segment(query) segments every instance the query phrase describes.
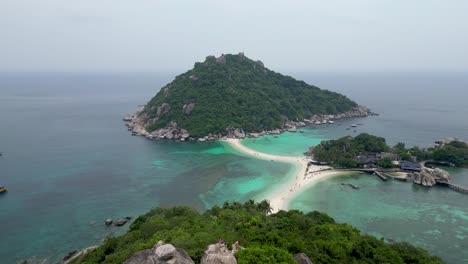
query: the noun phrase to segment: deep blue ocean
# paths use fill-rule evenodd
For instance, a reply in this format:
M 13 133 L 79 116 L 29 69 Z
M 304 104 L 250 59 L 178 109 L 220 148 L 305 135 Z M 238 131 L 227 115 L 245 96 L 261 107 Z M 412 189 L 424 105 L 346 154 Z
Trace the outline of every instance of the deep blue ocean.
M 258 160 L 240 155 L 222 143 L 181 143 L 165 141 L 151 141 L 144 138 L 131 136 L 121 118 L 152 98 L 161 87 L 173 79 L 174 73 L 1 73 L 0 78 L 0 151 L 0 185 L 8 186 L 8 193 L 0 195 L 0 263 L 13 263 L 17 260 L 34 256 L 55 264 L 69 251 L 100 243 L 105 237 L 124 233 L 127 228 L 106 227 L 102 224 L 105 219 L 139 215 L 156 206 L 187 205 L 203 210 L 207 207 L 229 200 L 243 201 L 256 196 L 273 184 L 280 184 L 281 176 L 287 174 L 290 167 L 284 164 Z M 400 142 L 427 147 L 440 138 L 457 137 L 468 140 L 468 75 L 461 73 L 359 73 L 351 74 L 291 73 L 292 76 L 323 88 L 342 93 L 361 104 L 368 106 L 380 116 L 347 121 L 331 126 L 306 129 L 303 144 L 291 144 L 285 153 L 300 153 L 322 139 L 334 138 L 350 133 L 343 128 L 349 123 L 363 123 L 358 132 L 367 132 L 386 137 L 389 144 Z M 391 233 L 394 238 L 409 240 L 441 256 L 450 263 L 461 263 L 468 260 L 468 196 L 439 189 L 425 191 L 406 185 L 398 190 L 398 196 L 390 199 L 396 185 L 383 187 L 367 178 L 358 183 L 369 187 L 373 192 L 352 193 L 354 201 L 374 199 L 377 206 L 385 209 L 389 199 L 393 201 L 392 207 L 402 221 L 394 231 L 394 217 L 386 211 L 372 210 L 372 216 L 362 207 L 360 217 L 347 217 L 348 211 L 356 212 L 349 204 L 343 208 L 335 204 L 347 194 L 312 190 L 294 203 L 303 210 L 319 209 L 342 221 L 347 221 L 372 234 L 384 236 Z M 415 212 L 417 205 L 407 206 L 412 201 L 419 202 L 425 200 L 432 204 L 431 210 L 449 210 L 455 214 L 445 214 L 444 222 L 426 215 L 420 217 Z M 409 230 L 416 226 L 429 232 L 444 232 L 440 239 L 429 236 L 404 237 L 405 228 Z M 468 185 L 468 172 L 462 169 L 453 172 L 455 182 Z M 336 187 L 331 180 L 324 183 L 322 190 L 330 190 Z M 374 226 L 368 223 L 369 216 L 379 220 Z M 452 245 L 458 245 L 459 250 L 445 251 Z M 306 201 L 319 196 L 316 204 Z M 285 144 L 280 136 L 278 143 Z

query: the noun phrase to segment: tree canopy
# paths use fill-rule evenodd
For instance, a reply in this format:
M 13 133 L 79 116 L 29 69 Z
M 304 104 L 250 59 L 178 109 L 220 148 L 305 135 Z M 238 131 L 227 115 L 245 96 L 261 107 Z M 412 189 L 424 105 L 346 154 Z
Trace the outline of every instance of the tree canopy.
M 319 145 L 313 148 L 314 159 L 326 162 L 333 166 L 349 168 L 350 167 L 355 167 L 359 166 L 359 162 L 356 160 L 356 156 L 361 155 L 365 155 L 371 153 L 376 153 L 388 151 L 390 149 L 384 138 L 363 133 L 353 138 L 350 136 L 340 138 L 336 140 L 330 140 L 321 142 Z
M 468 166 L 468 146 L 465 142 L 459 141 L 452 141 L 443 145 L 426 149 L 422 149 L 416 146 L 411 148 L 406 148 L 405 143 L 399 143 L 392 147 L 388 146 L 384 138 L 362 133 L 355 137 L 348 136 L 333 140 L 323 141 L 317 146 L 312 148 L 312 153 L 315 160 L 326 162 L 335 167 L 350 168 L 355 168 L 363 165 L 356 157 L 360 155 L 367 155 L 374 156 L 379 153 L 386 152 L 390 152 L 394 154 L 398 160 L 407 160 L 416 159 L 413 161 L 420 161 L 431 160 L 447 162 L 459 167 Z M 379 166 L 385 168 L 389 168 L 393 167 L 391 158 L 383 157 L 375 162 Z

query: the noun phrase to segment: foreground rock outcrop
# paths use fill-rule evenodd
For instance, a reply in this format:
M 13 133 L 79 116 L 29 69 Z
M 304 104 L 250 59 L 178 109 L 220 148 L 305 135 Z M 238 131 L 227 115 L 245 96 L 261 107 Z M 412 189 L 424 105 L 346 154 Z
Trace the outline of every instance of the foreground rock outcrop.
M 237 261 L 233 254 L 228 250 L 227 246 L 223 243 L 217 243 L 215 244 L 209 245 L 204 255 L 201 260 L 200 264 L 237 264 Z
M 140 251 L 136 253 L 130 258 L 123 263 L 126 264 L 194 264 L 193 260 L 190 257 L 186 251 L 180 248 L 176 248 L 170 244 L 164 244 L 161 240 L 151 249 Z
M 295 254 L 293 257 L 297 262 L 299 264 L 313 264 L 311 260 L 310 260 L 306 254 L 302 253 L 297 253 L 299 254 Z

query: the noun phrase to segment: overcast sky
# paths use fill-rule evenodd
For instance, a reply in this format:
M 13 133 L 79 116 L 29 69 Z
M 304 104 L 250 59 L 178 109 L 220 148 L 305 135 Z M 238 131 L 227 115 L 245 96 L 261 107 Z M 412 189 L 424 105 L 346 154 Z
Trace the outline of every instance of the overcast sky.
M 211 1 L 101 0 L 0 0 L 0 70 L 7 71 L 26 70 L 53 71 L 138 71 L 185 70 L 192 67 L 195 61 L 203 61 L 205 56 L 243 51 L 250 58 L 263 61 L 267 67 L 276 70 L 348 71 L 423 70 L 468 70 L 468 0 L 349 0 L 265 1 L 215 0 Z

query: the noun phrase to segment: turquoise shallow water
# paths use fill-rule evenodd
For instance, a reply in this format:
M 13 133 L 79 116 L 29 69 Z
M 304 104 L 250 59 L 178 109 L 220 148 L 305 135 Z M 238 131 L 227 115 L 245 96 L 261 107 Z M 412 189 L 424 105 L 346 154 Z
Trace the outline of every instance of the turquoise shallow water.
M 305 127 L 305 128 L 298 129 L 303 133 L 297 132 L 296 133 L 286 132 L 279 136 L 275 135 L 268 135 L 258 138 L 250 138 L 242 140 L 242 144 L 252 149 L 263 152 L 271 154 L 289 156 L 302 156 L 304 152 L 308 151 L 309 146 L 313 146 L 318 145 L 321 141 L 327 139 L 322 135 L 322 131 Z
M 149 78 L 142 76 L 47 75 L 1 76 L 0 111 L 9 115 L 0 115 L 0 122 L 5 129 L 0 129 L 0 151 L 4 153 L 0 158 L 0 183 L 8 186 L 8 193 L 0 196 L 0 226 L 0 263 L 13 263 L 17 260 L 32 256 L 47 259 L 49 263 L 57 263 L 67 252 L 101 242 L 107 236 L 123 233 L 128 228 L 106 227 L 102 224 L 105 219 L 129 216 L 135 217 L 157 206 L 188 205 L 203 211 L 208 206 L 234 200 L 244 201 L 262 193 L 272 184 L 279 183 L 283 173 L 287 173 L 290 165 L 259 160 L 241 155 L 220 142 L 200 143 L 179 143 L 167 141 L 150 141 L 141 137 L 131 137 L 120 118 L 154 94 L 154 87 L 163 86 L 164 77 Z
M 468 210 L 466 204 L 467 199 L 466 194 L 457 193 L 446 188 L 436 187 L 429 189 L 409 183 L 394 181 L 383 182 L 375 177 L 367 174 L 357 174 L 352 176 L 338 176 L 329 180 L 321 182 L 304 192 L 291 202 L 291 208 L 307 211 L 315 210 L 326 212 L 338 221 L 352 224 L 364 232 L 369 233 L 377 237 L 391 238 L 397 241 L 407 241 L 424 248 L 437 255 L 441 256 L 450 263 L 468 263 L 468 253 L 466 249 L 468 245 Z M 351 183 L 360 187 L 359 191 L 340 184 L 340 183 Z M 468 178 L 468 170 L 465 169 L 462 175 Z
M 236 200 L 237 201 L 245 201 L 257 197 L 263 197 L 268 190 L 280 187 L 282 183 L 290 177 L 293 170 L 291 164 L 270 161 L 266 160 L 254 159 L 236 151 L 226 143 L 221 142 L 219 143 L 225 153 L 232 153 L 240 157 L 236 160 L 228 163 L 224 166 L 225 172 L 222 177 L 217 180 L 208 191 L 200 194 L 198 198 L 202 201 L 205 208 L 210 208 L 215 205 L 221 205 L 226 201 Z
M 105 227 L 102 222 L 109 217 L 137 216 L 156 206 L 189 205 L 201 210 L 226 201 L 260 198 L 293 175 L 295 167 L 288 164 L 255 159 L 238 153 L 223 143 L 180 143 L 164 141 L 150 141 L 140 137 L 131 137 L 120 119 L 154 95 L 158 88 L 170 81 L 173 75 L 137 74 L 32 74 L 0 75 L 0 111 L 7 114 L 0 115 L 0 151 L 4 153 L 0 160 L 0 184 L 8 185 L 9 193 L 0 197 L 0 234 L 0 258 L 2 263 L 12 263 L 16 260 L 30 256 L 45 258 L 51 263 L 55 263 L 69 251 L 98 243 L 107 236 L 125 232 L 126 228 Z M 359 124 L 356 133 L 367 132 L 385 136 L 391 144 L 401 141 L 426 146 L 440 137 L 456 136 L 468 139 L 468 124 L 460 121 L 468 111 L 465 101 L 468 78 L 461 76 L 424 75 L 420 76 L 366 76 L 312 76 L 325 88 L 341 91 L 374 109 L 381 116 L 362 119 L 344 120 L 331 125 L 303 129 L 304 133 L 286 133 L 280 136 L 246 140 L 242 143 L 259 151 L 275 154 L 299 156 L 311 145 L 316 145 L 322 140 L 355 133 L 345 128 L 354 123 Z M 452 245 L 467 248 L 466 231 L 467 197 L 442 189 L 426 190 L 398 183 L 384 184 L 372 178 L 350 178 L 364 188 L 357 192 L 332 189 L 339 187 L 333 180 L 323 182 L 300 195 L 293 205 L 306 211 L 318 209 L 330 214 L 340 221 L 347 221 L 374 235 L 409 240 L 434 251 L 453 264 L 466 257 L 466 250 L 452 250 Z M 397 100 L 387 101 L 390 95 L 403 92 L 412 95 L 425 94 L 425 105 L 419 105 L 408 95 Z M 468 175 L 465 170 L 453 170 L 454 181 L 468 186 Z M 444 86 L 444 91 L 433 89 Z

